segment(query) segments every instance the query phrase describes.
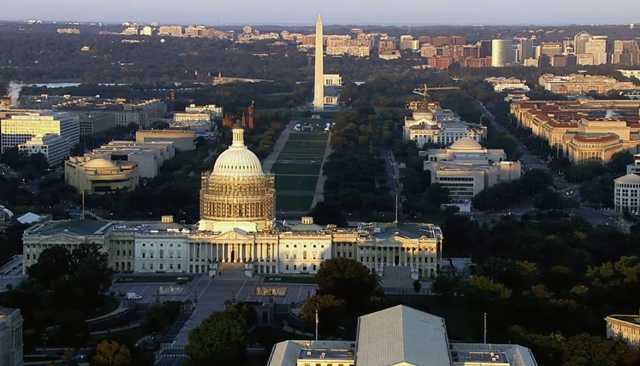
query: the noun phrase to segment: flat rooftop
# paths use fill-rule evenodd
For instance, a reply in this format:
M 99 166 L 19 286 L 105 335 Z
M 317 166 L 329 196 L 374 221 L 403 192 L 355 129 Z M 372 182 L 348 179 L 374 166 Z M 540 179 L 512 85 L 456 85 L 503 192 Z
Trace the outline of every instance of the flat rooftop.
M 489 350 L 483 351 L 479 351 L 463 352 L 453 350 L 455 351 L 451 351 L 452 360 L 455 364 L 456 362 L 477 363 L 483 363 L 500 364 L 504 364 L 509 365 L 508 359 L 505 353 L 495 351 L 493 352 Z
M 609 315 L 608 318 L 610 318 L 630 323 L 638 325 L 640 325 L 640 317 L 636 315 L 622 315 L 619 314 L 615 315 Z
M 307 360 L 353 360 L 355 356 L 353 350 L 347 349 L 301 349 L 298 356 L 298 359 Z
M 81 220 L 49 221 L 28 230 L 26 235 L 37 235 L 50 236 L 63 233 L 76 236 L 97 235 L 103 234 L 112 224 L 111 222 L 99 220 L 79 219 Z

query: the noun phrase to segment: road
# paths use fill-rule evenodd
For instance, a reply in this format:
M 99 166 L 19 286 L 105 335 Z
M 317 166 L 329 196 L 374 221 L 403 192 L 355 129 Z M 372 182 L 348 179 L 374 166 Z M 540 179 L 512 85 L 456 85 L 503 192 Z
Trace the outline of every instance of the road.
M 550 169 L 545 162 L 535 155 L 524 146 L 521 141 L 520 141 L 505 128 L 496 121 L 495 117 L 478 99 L 474 104 L 475 108 L 482 113 L 482 117 L 488 120 L 495 129 L 499 132 L 508 135 L 518 143 L 517 150 L 520 155 L 520 160 L 524 170 L 538 169 L 543 171 L 554 179 L 554 184 L 558 189 L 575 188 L 579 186 L 570 183 L 560 176 L 554 171 Z
M 381 156 L 385 162 L 387 183 L 390 189 L 390 194 L 395 198 L 397 197 L 396 209 L 398 213 L 398 215 L 402 215 L 402 201 L 400 196 L 402 189 L 400 180 L 400 176 L 398 164 L 395 158 L 393 153 L 383 146 L 381 149 Z

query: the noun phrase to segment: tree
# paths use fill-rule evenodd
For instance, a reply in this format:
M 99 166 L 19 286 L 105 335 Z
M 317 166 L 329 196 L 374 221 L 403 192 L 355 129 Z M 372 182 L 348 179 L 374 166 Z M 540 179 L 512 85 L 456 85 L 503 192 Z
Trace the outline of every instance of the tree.
M 422 288 L 422 282 L 421 284 L 420 280 L 415 280 L 413 283 L 413 288 L 416 293 L 420 293 L 420 292 Z
M 511 296 L 511 290 L 502 284 L 493 282 L 490 278 L 482 276 L 474 276 L 462 280 L 459 285 L 458 290 L 472 307 L 482 310 L 488 309 L 497 305 L 499 301 L 503 301 L 509 299 Z
M 129 365 L 131 361 L 131 355 L 129 349 L 124 345 L 122 345 L 115 341 L 103 340 L 97 345 L 95 354 L 93 361 L 100 365 L 109 366 L 122 366 Z
M 93 244 L 83 244 L 73 251 L 74 265 L 75 269 L 74 276 L 70 279 L 75 286 L 82 290 L 84 298 L 85 309 L 90 309 L 91 306 L 101 306 L 104 301 L 104 296 L 111 286 L 112 282 L 112 271 L 109 266 L 107 253 L 101 253 L 101 246 Z
M 347 312 L 351 315 L 357 315 L 362 311 L 379 284 L 378 276 L 374 273 L 370 273 L 368 268 L 355 260 L 341 257 L 323 261 L 315 277 L 317 283 L 320 288 L 320 294 L 328 294 L 345 301 Z
M 192 366 L 227 365 L 242 364 L 246 351 L 247 334 L 246 327 L 242 319 L 233 313 L 227 312 L 214 312 L 197 327 L 192 330 L 188 336 L 189 344 L 184 348 L 187 356 L 186 365 Z
M 312 325 L 316 323 L 316 313 L 317 311 L 319 322 L 318 326 L 320 334 L 327 334 L 331 335 L 335 334 L 338 328 L 338 321 L 339 321 L 344 309 L 344 300 L 339 299 L 331 295 L 315 295 L 307 299 L 301 311 L 301 314 L 307 324 Z
M 176 302 L 164 302 L 164 303 L 151 306 L 147 312 L 146 311 L 141 323 L 141 329 L 144 334 L 153 334 L 162 332 L 165 328 L 174 322 L 178 318 L 180 309 L 180 304 Z
M 71 274 L 73 265 L 73 256 L 65 247 L 59 246 L 54 246 L 44 250 L 40 255 L 36 264 L 33 265 L 28 268 L 27 273 L 30 278 L 48 288 L 54 282 L 62 278 Z

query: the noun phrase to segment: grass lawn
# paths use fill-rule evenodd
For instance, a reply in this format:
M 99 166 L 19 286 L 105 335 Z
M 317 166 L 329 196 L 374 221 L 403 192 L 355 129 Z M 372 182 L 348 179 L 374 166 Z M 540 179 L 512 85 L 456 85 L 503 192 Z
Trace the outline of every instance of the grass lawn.
M 316 282 L 314 276 L 289 276 L 280 275 L 276 276 L 265 276 L 263 282 L 266 283 L 279 283 L 300 284 L 315 284 Z
M 308 191 L 311 193 L 315 192 L 316 184 L 317 186 L 318 176 L 280 176 L 276 175 L 275 180 L 275 187 L 276 191 Z
M 193 276 L 185 275 L 178 275 L 160 274 L 158 275 L 129 275 L 123 276 L 119 278 L 114 282 L 119 283 L 162 283 L 177 282 L 178 277 L 185 282 L 189 282 L 193 280 Z
M 321 133 L 299 132 L 291 132 L 288 141 L 319 141 L 326 142 L 328 139 L 328 133 Z
M 475 314 L 470 314 L 464 304 L 464 298 L 460 297 L 445 299 L 435 296 L 411 295 L 386 295 L 390 300 L 407 306 L 439 316 L 445 319 L 448 333 L 450 339 L 460 341 L 471 341 L 475 342 L 482 341 L 483 325 L 483 316 L 481 313 Z
M 276 162 L 272 167 L 272 171 L 276 174 L 302 174 L 317 175 L 320 173 L 321 165 L 320 163 L 314 164 L 294 164 L 282 163 Z
M 304 160 L 308 162 L 315 161 L 315 163 L 319 163 L 323 160 L 324 152 L 320 151 L 308 151 L 306 152 L 280 152 L 278 156 L 278 161 L 287 160 Z
M 290 140 L 286 142 L 282 152 L 290 152 L 288 153 L 295 152 L 301 153 L 308 152 L 324 152 L 326 148 L 326 142 L 306 141 L 292 141 Z
M 277 210 L 282 211 L 309 211 L 311 207 L 313 200 L 313 194 L 305 195 L 293 195 L 277 194 L 276 199 L 276 206 Z

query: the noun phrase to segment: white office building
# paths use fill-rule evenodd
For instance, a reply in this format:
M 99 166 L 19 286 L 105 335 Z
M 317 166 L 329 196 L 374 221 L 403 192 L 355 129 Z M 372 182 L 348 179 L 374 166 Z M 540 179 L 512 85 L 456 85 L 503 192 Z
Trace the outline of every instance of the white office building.
M 404 133 L 404 140 L 414 140 L 419 149 L 426 144 L 437 144 L 446 146 L 451 144 L 462 138 L 470 138 L 477 141 L 481 141 L 486 138 L 487 128 L 480 124 L 475 124 L 462 121 L 457 114 L 448 109 L 441 109 L 437 103 L 430 103 L 426 106 L 420 107 L 413 111 L 411 116 L 405 117 L 405 121 L 403 129 Z
M 429 149 L 424 164 L 424 170 L 430 172 L 431 182 L 440 184 L 448 189 L 450 198 L 455 202 L 469 202 L 477 194 L 483 190 L 501 182 L 518 179 L 521 174 L 521 164 L 517 161 L 508 161 L 504 150 L 483 148 L 477 141 L 469 138 L 464 138 L 457 141 L 448 148 L 444 149 Z
M 631 173 L 614 180 L 615 191 L 614 192 L 614 204 L 615 212 L 622 213 L 628 210 L 631 214 L 636 214 L 640 213 L 640 205 L 639 201 L 640 197 L 640 176 L 635 174 Z
M 50 167 L 54 167 L 61 164 L 70 154 L 70 147 L 69 140 L 66 138 L 56 134 L 49 134 L 47 135 L 34 137 L 24 143 L 18 145 L 18 149 L 20 152 L 24 152 L 30 155 L 33 154 L 41 153 L 46 157 Z
M 0 128 L 0 132 L 2 147 L 2 152 L 15 147 L 26 142 L 36 136 L 43 136 L 49 134 L 56 134 L 68 139 L 71 147 L 79 142 L 79 117 L 67 113 L 46 111 L 44 112 L 31 112 L 23 114 L 12 115 L 8 118 L 1 121 Z

